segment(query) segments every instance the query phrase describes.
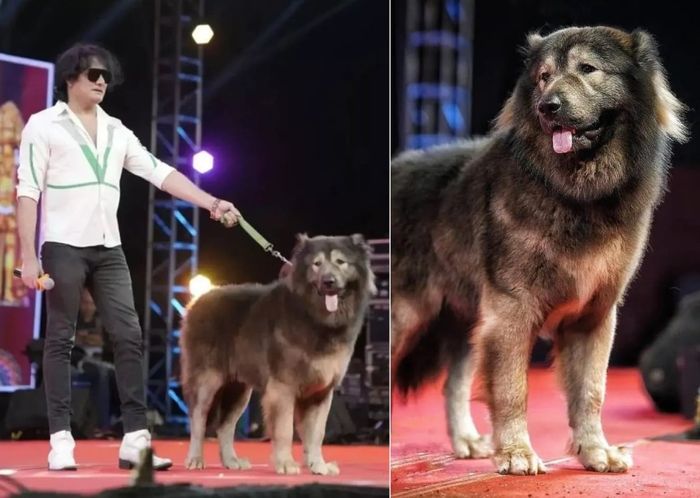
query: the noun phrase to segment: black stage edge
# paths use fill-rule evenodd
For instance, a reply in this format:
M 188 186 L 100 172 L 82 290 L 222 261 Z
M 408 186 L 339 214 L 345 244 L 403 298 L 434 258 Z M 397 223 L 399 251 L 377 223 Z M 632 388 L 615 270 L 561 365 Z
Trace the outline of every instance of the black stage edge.
M 104 498 L 133 497 L 171 497 L 176 498 L 199 497 L 232 498 L 316 498 L 329 497 L 336 498 L 389 497 L 389 489 L 380 487 L 319 484 L 311 484 L 294 487 L 264 486 L 242 486 L 226 488 L 208 488 L 187 484 L 176 484 L 174 485 L 152 485 L 125 487 L 107 490 L 92 495 L 84 494 L 60 493 L 23 490 L 11 495 L 12 497 L 33 498 L 76 498 L 95 497 Z M 13 487 L 21 489 L 21 485 L 5 476 L 0 476 L 0 491 Z

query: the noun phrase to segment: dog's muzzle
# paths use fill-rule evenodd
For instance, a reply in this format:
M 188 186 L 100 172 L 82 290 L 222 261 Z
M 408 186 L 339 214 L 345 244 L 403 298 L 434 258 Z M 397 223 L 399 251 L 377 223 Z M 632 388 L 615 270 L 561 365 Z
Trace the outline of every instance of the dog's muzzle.
M 318 290 L 320 294 L 324 296 L 326 309 L 330 312 L 335 312 L 338 308 L 338 295 L 341 289 L 339 288 L 337 280 L 333 275 L 324 275 L 320 280 Z

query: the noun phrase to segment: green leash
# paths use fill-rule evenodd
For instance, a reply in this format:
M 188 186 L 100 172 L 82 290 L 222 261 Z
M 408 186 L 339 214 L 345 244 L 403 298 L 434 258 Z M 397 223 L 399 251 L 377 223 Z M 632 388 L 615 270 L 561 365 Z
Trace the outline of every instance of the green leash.
M 275 250 L 273 244 L 267 240 L 251 225 L 241 216 L 238 216 L 238 223 L 248 235 L 266 251 L 286 264 L 291 264 L 291 262 L 282 255 L 279 251 Z M 225 215 L 221 217 L 221 222 L 226 226 L 228 226 L 225 220 L 226 216 Z

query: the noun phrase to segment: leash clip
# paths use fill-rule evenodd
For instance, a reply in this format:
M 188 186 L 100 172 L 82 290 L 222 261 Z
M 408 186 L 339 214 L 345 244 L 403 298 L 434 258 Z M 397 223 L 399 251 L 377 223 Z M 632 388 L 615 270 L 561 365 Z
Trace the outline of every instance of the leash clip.
M 286 264 L 292 265 L 291 264 L 291 262 L 286 258 L 278 251 L 273 249 L 272 245 L 271 245 L 265 250 L 268 252 L 273 256 L 277 258 Z

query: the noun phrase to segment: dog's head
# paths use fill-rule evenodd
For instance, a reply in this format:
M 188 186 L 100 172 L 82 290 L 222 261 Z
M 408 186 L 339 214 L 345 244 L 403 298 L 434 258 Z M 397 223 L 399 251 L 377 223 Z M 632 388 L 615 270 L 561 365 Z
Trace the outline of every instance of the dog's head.
M 286 280 L 293 291 L 315 301 L 319 306 L 323 306 L 328 313 L 335 313 L 349 298 L 354 303 L 365 302 L 368 296 L 376 294 L 374 275 L 370 266 L 371 248 L 360 234 L 348 236 L 318 236 L 309 238 L 306 234 L 298 235 L 298 240 L 293 252 L 292 267 L 288 272 Z
M 687 130 L 683 120 L 684 105 L 670 91 L 655 41 L 648 33 L 640 30 L 630 33 L 607 27 L 576 27 L 558 30 L 546 36 L 530 34 L 525 48 L 526 68 L 496 122 L 497 129 L 511 128 L 529 144 L 536 144 L 540 157 L 550 164 L 556 162 L 570 167 L 563 173 L 570 175 L 574 165 L 597 161 L 598 165 L 587 172 L 588 177 L 608 161 L 616 160 L 618 164 L 632 158 L 620 156 L 628 154 L 620 145 L 635 142 L 643 147 L 655 147 L 659 137 L 679 141 L 687 140 Z M 629 172 L 619 171 L 599 179 L 600 193 L 613 189 Z M 577 192 L 586 198 L 586 192 Z

